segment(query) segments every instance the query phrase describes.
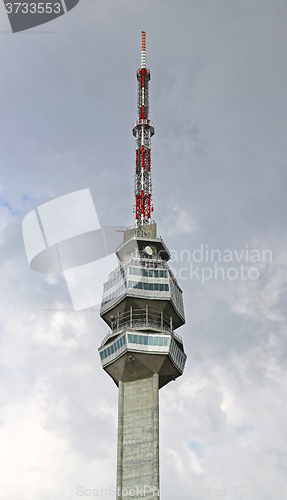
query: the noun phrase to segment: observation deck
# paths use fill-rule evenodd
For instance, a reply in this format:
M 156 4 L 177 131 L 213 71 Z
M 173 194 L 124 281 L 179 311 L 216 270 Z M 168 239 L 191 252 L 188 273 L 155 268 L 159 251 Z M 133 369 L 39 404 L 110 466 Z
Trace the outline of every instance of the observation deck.
M 153 301 L 153 308 L 158 311 L 162 310 L 167 317 L 172 317 L 173 330 L 184 324 L 185 320 L 182 297 L 182 291 L 177 282 L 172 272 L 164 260 L 160 258 L 142 258 L 140 252 L 136 251 L 110 275 L 109 279 L 104 285 L 101 309 L 101 315 L 109 325 L 111 319 L 106 315 L 117 307 L 117 314 L 121 315 L 125 313 L 132 307 L 138 308 L 140 304 L 145 309 L 145 301 Z
M 146 378 L 158 374 L 160 388 L 183 373 L 186 360 L 182 338 L 174 331 L 185 323 L 185 319 L 182 296 L 182 291 L 167 262 L 170 258 L 170 254 L 162 239 L 156 236 L 156 224 L 151 224 L 138 228 L 128 229 L 124 234 L 124 242 L 116 248 L 116 253 L 121 263 L 109 276 L 108 280 L 104 284 L 100 315 L 109 326 L 110 330 L 103 340 L 99 349 L 102 366 L 118 385 L 120 381 L 129 382 Z

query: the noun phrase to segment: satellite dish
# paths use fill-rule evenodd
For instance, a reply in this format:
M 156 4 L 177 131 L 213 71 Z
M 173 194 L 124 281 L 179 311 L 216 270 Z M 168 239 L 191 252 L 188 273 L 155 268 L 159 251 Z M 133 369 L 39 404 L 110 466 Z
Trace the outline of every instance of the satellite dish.
M 151 247 L 150 246 L 146 246 L 145 248 L 145 252 L 150 256 L 154 255 L 153 254 L 153 251 Z

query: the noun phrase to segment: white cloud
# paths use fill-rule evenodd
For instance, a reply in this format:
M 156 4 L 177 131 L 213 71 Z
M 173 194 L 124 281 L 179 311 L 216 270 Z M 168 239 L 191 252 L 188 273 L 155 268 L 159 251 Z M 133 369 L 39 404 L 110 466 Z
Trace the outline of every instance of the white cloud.
M 196 231 L 198 227 L 198 222 L 197 217 L 189 213 L 185 210 L 175 205 L 168 213 L 170 214 L 167 221 L 163 224 L 166 226 L 166 232 L 168 236 L 172 235 L 183 234 L 190 234 Z

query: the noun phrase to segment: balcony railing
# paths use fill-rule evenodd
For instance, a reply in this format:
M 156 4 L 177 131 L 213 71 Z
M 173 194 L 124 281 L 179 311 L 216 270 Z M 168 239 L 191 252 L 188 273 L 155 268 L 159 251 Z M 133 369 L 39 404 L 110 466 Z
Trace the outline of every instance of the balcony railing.
M 154 328 L 158 330 L 167 331 L 171 333 L 182 343 L 182 338 L 178 334 L 173 331 L 173 327 L 172 318 L 167 316 L 162 312 L 155 311 L 150 309 L 147 305 L 145 309 L 135 309 L 131 306 L 129 311 L 122 314 L 119 313 L 111 322 L 112 324 L 112 328 L 105 337 L 102 342 L 101 347 L 105 343 L 108 337 L 112 334 L 114 334 L 121 330 L 125 328 Z

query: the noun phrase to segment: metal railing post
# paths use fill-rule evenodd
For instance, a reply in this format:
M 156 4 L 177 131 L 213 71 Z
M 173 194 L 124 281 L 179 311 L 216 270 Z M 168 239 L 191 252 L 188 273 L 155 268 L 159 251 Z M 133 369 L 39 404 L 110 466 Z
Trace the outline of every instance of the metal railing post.
M 132 306 L 130 306 L 130 327 L 132 327 Z
M 148 326 L 148 305 L 146 305 L 146 326 Z

